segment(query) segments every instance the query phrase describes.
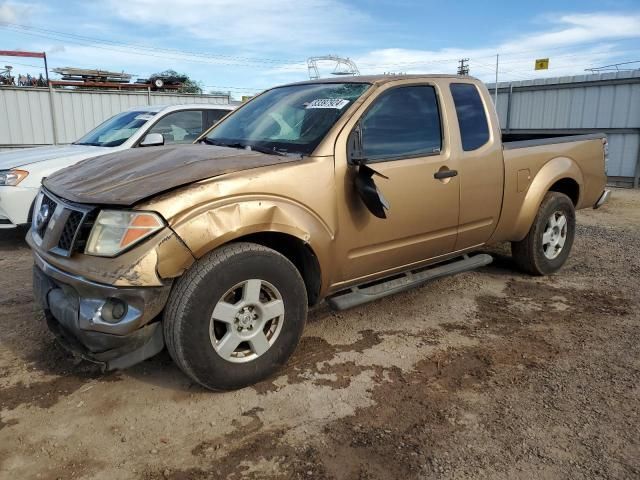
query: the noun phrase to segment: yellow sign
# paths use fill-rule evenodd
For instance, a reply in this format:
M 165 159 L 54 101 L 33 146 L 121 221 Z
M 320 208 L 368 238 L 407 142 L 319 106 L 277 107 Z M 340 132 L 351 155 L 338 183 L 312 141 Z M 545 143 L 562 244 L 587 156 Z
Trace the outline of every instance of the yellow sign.
M 535 62 L 535 70 L 547 70 L 549 67 L 549 58 L 544 58 L 542 59 L 536 59 Z

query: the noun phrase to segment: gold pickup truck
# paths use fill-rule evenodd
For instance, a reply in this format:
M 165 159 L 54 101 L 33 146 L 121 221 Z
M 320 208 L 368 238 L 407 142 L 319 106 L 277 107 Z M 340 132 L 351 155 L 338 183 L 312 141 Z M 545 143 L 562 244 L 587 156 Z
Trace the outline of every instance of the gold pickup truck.
M 34 288 L 51 329 L 68 348 L 108 369 L 124 368 L 150 357 L 167 347 L 172 358 L 187 375 L 206 388 L 222 390 L 244 387 L 268 377 L 288 360 L 301 336 L 309 307 L 325 300 L 335 309 L 349 308 L 448 275 L 480 267 L 491 262 L 489 254 L 472 254 L 487 244 L 511 241 L 515 264 L 532 275 L 555 273 L 568 258 L 575 232 L 575 209 L 602 206 L 610 194 L 605 188 L 606 139 L 602 134 L 549 138 L 503 138 L 490 96 L 481 82 L 466 76 L 400 76 L 342 78 L 298 83 L 273 88 L 252 99 L 201 136 L 194 145 L 138 148 L 81 162 L 44 180 L 27 239 L 35 254 Z

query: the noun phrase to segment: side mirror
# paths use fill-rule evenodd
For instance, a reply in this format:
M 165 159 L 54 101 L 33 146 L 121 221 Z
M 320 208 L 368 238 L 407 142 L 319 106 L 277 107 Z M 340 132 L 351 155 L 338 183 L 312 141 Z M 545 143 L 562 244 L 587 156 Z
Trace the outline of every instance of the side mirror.
M 374 170 L 365 164 L 360 164 L 355 179 L 355 187 L 361 199 L 370 212 L 375 216 L 382 219 L 386 219 L 386 214 L 385 210 L 389 210 L 389 204 L 378 188 L 373 179 L 374 174 L 388 180 L 388 177 Z
M 347 151 L 348 164 L 357 168 L 357 172 L 354 179 L 355 188 L 360 198 L 371 213 L 375 216 L 382 219 L 386 218 L 386 214 L 385 210 L 389 210 L 389 204 L 377 187 L 373 179 L 374 175 L 387 179 L 389 178 L 376 171 L 369 166 L 363 153 L 363 138 L 361 125 L 357 124 L 348 138 Z
M 143 139 L 138 146 L 144 147 L 153 146 L 161 146 L 165 143 L 163 135 L 159 133 L 148 133 Z

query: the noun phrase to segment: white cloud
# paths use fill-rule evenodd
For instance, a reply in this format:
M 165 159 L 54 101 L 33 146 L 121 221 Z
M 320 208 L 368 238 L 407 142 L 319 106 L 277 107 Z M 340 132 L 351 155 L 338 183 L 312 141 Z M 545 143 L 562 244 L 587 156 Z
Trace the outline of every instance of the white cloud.
M 597 13 L 589 14 L 571 14 L 563 15 L 556 19 L 550 18 L 551 23 L 558 27 L 548 32 L 540 32 L 520 37 L 510 42 L 504 43 L 501 47 L 502 51 L 519 50 L 526 48 L 542 48 L 565 46 L 603 40 L 631 38 L 636 38 L 640 36 L 640 15 L 628 15 Z
M 339 0 L 245 0 L 240 4 L 234 0 L 182 0 L 178 3 L 174 0 L 108 0 L 109 8 L 124 20 L 145 25 L 160 25 L 188 33 L 202 39 L 211 40 L 212 47 L 217 44 L 256 48 L 267 46 L 276 49 L 286 45 L 288 50 L 313 46 L 341 45 L 350 40 L 352 32 L 368 18 L 365 14 Z
M 5 23 L 25 23 L 34 11 L 34 5 L 25 3 L 3 2 L 0 5 L 0 24 Z
M 529 78 L 568 75 L 584 73 L 585 68 L 611 62 L 627 53 L 616 46 L 617 41 L 640 37 L 640 15 L 618 15 L 594 13 L 588 14 L 562 15 L 549 22 L 550 29 L 524 34 L 496 45 L 488 45 L 470 49 L 454 48 L 427 50 L 396 48 L 386 48 L 373 50 L 353 58 L 362 74 L 378 74 L 386 72 L 421 73 L 456 73 L 459 59 L 470 58 L 471 74 L 487 81 L 495 80 L 495 54 L 501 55 L 499 80 L 520 80 Z M 301 76 L 306 73 L 306 66 L 299 64 L 290 64 L 273 68 L 269 72 L 275 79 L 294 75 Z M 550 70 L 534 71 L 534 59 L 550 57 Z M 329 75 L 329 70 L 325 69 L 324 74 Z
M 228 0 L 184 0 L 178 9 L 174 0 L 130 0 L 126 2 L 109 0 L 117 14 L 139 25 L 153 27 L 155 39 L 158 29 L 167 31 L 164 42 L 153 43 L 141 34 L 139 43 L 165 48 L 183 48 L 167 39 L 184 36 L 192 40 L 197 35 L 203 41 L 192 49 L 207 52 L 227 52 L 231 57 L 211 57 L 127 48 L 117 51 L 105 45 L 78 45 L 71 42 L 46 40 L 46 44 L 19 45 L 23 48 L 49 52 L 49 65 L 108 69 L 144 75 L 170 68 L 185 72 L 206 85 L 227 85 L 235 88 L 258 89 L 277 84 L 306 79 L 308 74 L 304 59 L 308 54 L 334 52 L 345 56 L 356 50 L 349 36 L 359 37 L 350 25 L 371 26 L 371 19 L 344 5 L 342 0 L 320 0 L 300 1 L 298 6 L 291 0 L 250 0 L 239 12 L 235 2 Z M 458 58 L 470 58 L 471 74 L 489 82 L 495 79 L 495 53 L 500 52 L 500 81 L 509 81 L 584 73 L 584 68 L 625 60 L 634 60 L 640 52 L 640 47 L 630 46 L 630 39 L 640 38 L 640 14 L 617 15 L 600 13 L 560 15 L 546 18 L 546 27 L 493 44 L 479 43 L 473 48 L 454 47 L 435 50 L 403 48 L 378 48 L 353 56 L 362 74 L 379 74 L 385 72 L 428 73 L 456 73 Z M 300 57 L 300 62 L 288 64 L 274 63 L 270 66 L 262 57 L 274 56 L 281 61 L 285 54 L 263 53 L 268 46 L 270 51 L 287 51 L 286 57 Z M 534 59 L 550 57 L 550 70 L 533 71 Z M 327 62 L 321 70 L 322 76 L 329 76 L 334 65 Z M 262 63 L 255 63 L 239 58 L 252 56 Z M 102 38 L 121 39 L 105 33 Z M 130 36 L 126 41 L 136 42 Z

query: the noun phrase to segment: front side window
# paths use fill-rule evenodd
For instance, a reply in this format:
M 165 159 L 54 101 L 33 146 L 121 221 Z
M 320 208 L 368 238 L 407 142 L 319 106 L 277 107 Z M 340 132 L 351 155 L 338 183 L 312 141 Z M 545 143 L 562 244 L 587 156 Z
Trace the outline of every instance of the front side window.
M 215 126 L 204 139 L 205 143 L 240 148 L 248 147 L 285 154 L 290 153 L 307 155 L 312 153 L 332 127 L 344 113 L 371 85 L 364 83 L 321 83 L 293 85 L 274 88 L 255 98 Z
M 140 111 L 126 111 L 112 117 L 88 133 L 74 144 L 79 145 L 86 145 L 106 147 L 113 147 L 120 146 L 156 115 L 156 112 Z
M 479 93 L 475 85 L 463 83 L 452 83 L 450 87 L 456 110 L 461 138 L 462 146 L 464 151 L 470 151 L 475 150 L 488 142 L 490 136 L 486 113 Z
M 373 105 L 365 114 L 360 123 L 362 134 L 362 155 L 369 161 L 381 161 L 394 158 L 411 157 L 434 154 L 439 152 L 441 148 L 441 123 L 435 89 L 430 86 L 408 86 L 394 88 L 380 95 Z
M 217 110 L 208 110 L 206 111 L 207 115 L 207 128 L 214 124 L 224 117 L 225 115 L 229 113 L 229 110 L 215 109 Z
M 166 144 L 178 144 L 191 143 L 204 131 L 203 118 L 203 112 L 200 110 L 187 110 L 170 113 L 160 120 L 152 127 L 148 133 L 159 133 L 163 135 Z

